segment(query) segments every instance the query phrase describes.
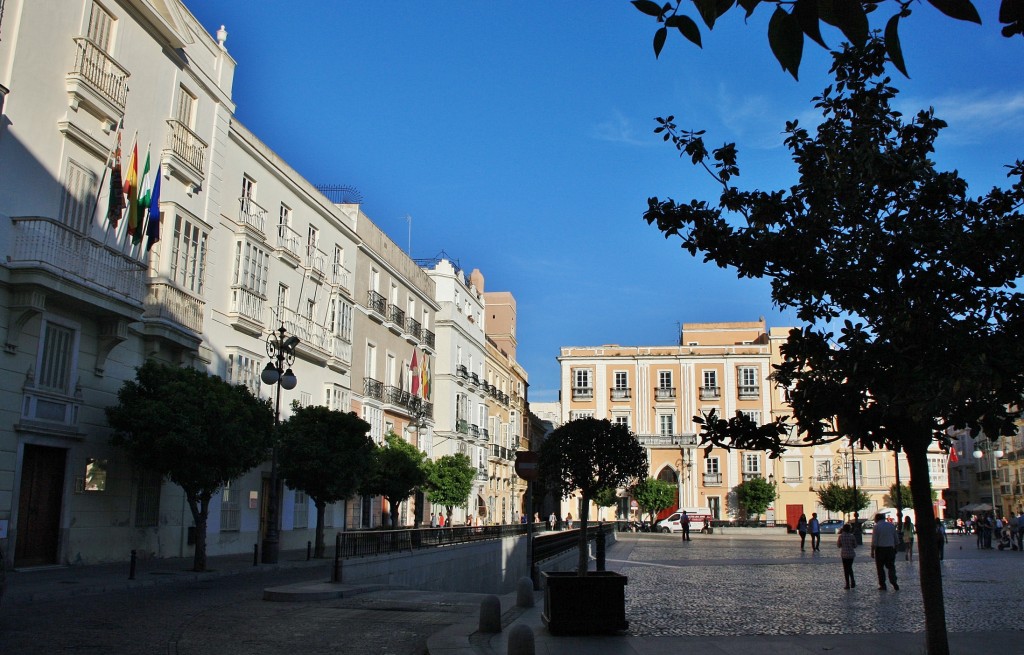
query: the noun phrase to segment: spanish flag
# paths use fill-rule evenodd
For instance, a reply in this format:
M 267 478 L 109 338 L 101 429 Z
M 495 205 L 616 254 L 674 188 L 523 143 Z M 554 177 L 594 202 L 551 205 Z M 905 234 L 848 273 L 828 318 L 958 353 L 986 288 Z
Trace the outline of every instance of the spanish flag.
M 139 185 L 138 182 L 138 163 L 137 138 L 132 147 L 132 151 L 123 184 L 123 191 L 127 198 L 127 233 L 132 236 L 139 227 L 138 198 Z

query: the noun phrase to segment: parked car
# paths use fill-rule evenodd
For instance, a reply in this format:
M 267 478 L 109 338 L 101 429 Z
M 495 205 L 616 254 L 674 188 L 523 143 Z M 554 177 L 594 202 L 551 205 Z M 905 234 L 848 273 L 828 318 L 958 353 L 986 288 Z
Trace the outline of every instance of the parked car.
M 835 534 L 839 532 L 845 524 L 845 521 L 837 519 L 831 519 L 820 522 L 820 532 L 823 534 Z

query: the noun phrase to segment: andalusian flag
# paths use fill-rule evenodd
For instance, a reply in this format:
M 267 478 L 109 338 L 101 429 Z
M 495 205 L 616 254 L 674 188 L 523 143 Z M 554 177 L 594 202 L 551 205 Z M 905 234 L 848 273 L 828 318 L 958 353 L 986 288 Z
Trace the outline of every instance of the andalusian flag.
M 123 191 L 127 198 L 127 233 L 131 236 L 138 228 L 139 221 L 138 206 L 138 193 L 139 189 L 138 180 L 138 164 L 137 139 L 132 148 L 132 152 L 124 180 Z
M 149 203 L 147 229 L 148 240 L 146 250 L 150 250 L 156 242 L 160 241 L 160 210 L 159 206 L 161 187 L 161 165 L 158 165 L 152 192 L 149 198 Z
M 134 230 L 130 229 L 133 244 L 137 244 L 141 243 L 144 229 L 141 224 L 146 212 L 150 205 L 152 190 L 149 179 L 150 157 L 150 150 L 147 146 L 147 156 L 143 170 L 142 180 L 139 186 L 139 191 L 137 217 L 137 222 Z

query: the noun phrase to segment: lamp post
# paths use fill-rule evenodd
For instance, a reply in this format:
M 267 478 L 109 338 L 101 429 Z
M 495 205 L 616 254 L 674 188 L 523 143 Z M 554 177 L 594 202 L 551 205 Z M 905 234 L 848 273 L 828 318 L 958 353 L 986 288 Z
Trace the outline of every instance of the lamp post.
M 297 385 L 297 379 L 291 369 L 295 358 L 295 349 L 301 340 L 295 335 L 288 336 L 283 325 L 268 336 L 266 343 L 267 354 L 272 358 L 261 373 L 261 381 L 268 385 L 276 385 L 275 410 L 275 431 L 272 449 L 272 465 L 267 510 L 267 524 L 262 543 L 261 561 L 265 564 L 274 564 L 278 562 L 279 548 L 279 505 L 277 461 L 280 419 L 281 388 L 291 390 Z
M 996 498 L 994 490 L 994 477 L 997 466 L 996 460 L 1005 454 L 1000 448 L 992 449 L 989 441 L 989 448 L 988 452 L 991 456 L 991 468 L 989 472 L 990 484 L 991 503 L 993 510 L 993 516 L 996 516 Z M 985 451 L 982 450 L 980 446 L 976 446 L 976 449 L 972 453 L 974 458 L 980 461 L 985 455 Z

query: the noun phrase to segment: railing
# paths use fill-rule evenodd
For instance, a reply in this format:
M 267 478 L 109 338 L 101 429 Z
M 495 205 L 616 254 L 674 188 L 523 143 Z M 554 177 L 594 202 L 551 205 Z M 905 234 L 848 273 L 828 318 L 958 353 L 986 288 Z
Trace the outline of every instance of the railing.
M 412 317 L 408 317 L 406 323 L 405 329 L 407 333 L 418 339 L 422 337 L 422 327 L 420 323 Z
M 478 385 L 480 384 L 480 379 L 478 374 L 474 372 L 470 374 L 470 381 L 475 384 Z
M 716 399 L 720 397 L 720 387 L 713 386 L 700 387 L 700 400 Z
M 637 435 L 637 438 L 641 445 L 650 448 L 659 448 L 672 447 L 677 448 L 681 446 L 696 446 L 699 442 L 697 435 L 691 434 L 669 435 L 659 435 Z
M 610 399 L 614 401 L 617 400 L 627 400 L 631 398 L 631 388 L 612 388 L 610 391 Z
M 205 153 L 208 145 L 184 123 L 176 119 L 170 119 L 167 121 L 169 128 L 166 146 L 170 151 L 189 166 L 200 179 L 205 175 Z
M 481 428 L 481 437 L 486 441 L 490 440 L 489 439 L 489 430 L 486 428 Z
M 77 75 L 87 82 L 102 96 L 122 113 L 125 109 L 128 90 L 127 80 L 130 74 L 107 53 L 86 37 L 76 37 L 75 41 L 77 48 L 76 58 L 72 75 Z
M 306 247 L 306 267 L 321 275 L 325 275 L 326 267 L 327 255 L 321 250 L 314 245 L 308 244 Z
M 298 232 L 288 225 L 283 224 L 279 224 L 277 231 L 277 247 L 291 253 L 297 260 L 301 255 L 301 238 Z
M 265 234 L 265 227 L 267 211 L 250 197 L 246 196 L 239 197 L 239 208 L 238 223 L 250 226 L 262 234 Z
M 485 466 L 481 465 L 478 469 L 477 475 L 477 479 L 483 481 L 487 481 L 489 478 L 488 472 Z
M 352 289 L 352 272 L 339 263 L 334 263 L 332 266 L 331 277 L 331 284 L 340 287 L 350 294 Z
M 462 378 L 468 378 L 468 371 L 466 365 L 458 364 L 456 370 L 457 375 Z
M 457 419 L 456 424 L 456 431 L 460 433 L 467 434 L 469 433 L 469 423 L 464 419 Z
M 332 357 L 346 364 L 350 364 L 352 359 L 352 345 L 348 341 L 341 337 L 336 335 L 332 335 L 329 340 L 329 346 L 328 350 Z
M 264 310 L 264 298 L 248 288 L 242 287 L 233 287 L 231 294 L 231 312 L 245 317 L 256 322 L 262 323 Z
M 480 438 L 480 430 L 478 425 L 474 424 L 469 424 L 469 433 L 474 437 Z
M 11 219 L 13 224 L 13 240 L 10 253 L 7 258 L 7 266 L 12 269 L 33 268 L 45 268 L 51 270 L 61 278 L 116 293 L 128 301 L 141 305 L 145 297 L 145 284 L 146 268 L 142 263 L 117 251 L 112 247 L 76 232 L 57 220 L 44 217 L 16 217 Z
M 409 405 L 410 398 L 412 397 L 410 393 L 394 386 L 385 386 L 384 396 L 385 402 L 387 402 L 394 405 L 405 406 Z
M 431 330 L 424 329 L 423 338 L 425 345 L 431 348 L 435 348 L 435 335 Z
M 527 524 L 508 524 L 510 525 L 463 526 L 436 528 L 406 529 L 362 531 L 349 531 L 340 533 L 340 557 L 357 557 L 383 555 L 407 552 L 416 549 L 426 548 L 519 536 L 527 532 Z
M 490 444 L 490 456 L 509 461 L 515 459 L 515 452 L 509 448 L 494 444 Z
M 655 389 L 655 400 L 661 401 L 666 400 L 673 400 L 676 396 L 676 387 L 660 387 Z
M 382 316 L 386 315 L 387 301 L 385 297 L 377 292 L 372 290 L 368 291 L 367 307 L 368 309 L 377 313 Z
M 723 484 L 722 477 L 722 473 L 703 473 L 703 482 L 705 486 L 720 486 Z
M 331 339 L 334 336 L 327 327 L 318 323 L 313 319 L 282 306 L 280 317 L 281 322 L 288 331 L 301 339 L 301 343 L 315 348 L 327 354 L 332 351 Z
M 575 528 L 571 530 L 546 531 L 535 533 L 532 546 L 533 550 L 531 561 L 535 563 L 577 549 L 579 542 L 579 530 Z M 588 522 L 587 533 L 588 540 L 597 538 L 598 532 L 603 532 L 608 535 L 614 532 L 619 522 L 606 522 L 600 523 Z
M 755 479 L 762 478 L 762 474 L 759 472 L 752 472 L 744 471 L 742 475 L 745 482 Z
M 388 319 L 399 327 L 404 327 L 405 323 L 405 311 L 394 305 L 391 305 Z
M 739 386 L 739 398 L 757 398 L 759 395 L 759 386 Z
M 588 400 L 593 398 L 593 391 L 594 391 L 592 387 L 574 387 L 572 390 L 572 396 L 573 400 Z
M 383 394 L 384 386 L 382 382 L 371 378 L 364 378 L 364 394 L 365 396 L 379 400 L 383 400 Z
M 205 302 L 167 282 L 150 282 L 147 286 L 147 293 L 143 317 L 168 319 L 198 334 L 203 333 L 203 318 Z

